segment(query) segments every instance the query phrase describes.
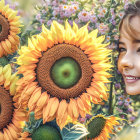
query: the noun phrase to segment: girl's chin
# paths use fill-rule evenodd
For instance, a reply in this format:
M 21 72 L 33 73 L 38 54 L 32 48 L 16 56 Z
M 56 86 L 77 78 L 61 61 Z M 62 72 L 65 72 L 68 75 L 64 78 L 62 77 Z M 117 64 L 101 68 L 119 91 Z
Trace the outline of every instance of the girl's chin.
M 140 95 L 140 91 L 138 92 L 133 91 L 133 92 L 129 90 L 126 89 L 127 94 L 132 95 Z

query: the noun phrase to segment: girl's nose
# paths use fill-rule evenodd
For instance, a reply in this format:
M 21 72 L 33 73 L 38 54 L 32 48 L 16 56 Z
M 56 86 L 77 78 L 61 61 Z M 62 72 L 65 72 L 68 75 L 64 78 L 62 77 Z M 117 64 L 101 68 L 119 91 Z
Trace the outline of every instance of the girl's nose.
M 121 67 L 124 68 L 132 69 L 134 65 L 133 63 L 133 59 L 131 55 L 130 54 L 126 54 L 121 58 L 120 63 Z

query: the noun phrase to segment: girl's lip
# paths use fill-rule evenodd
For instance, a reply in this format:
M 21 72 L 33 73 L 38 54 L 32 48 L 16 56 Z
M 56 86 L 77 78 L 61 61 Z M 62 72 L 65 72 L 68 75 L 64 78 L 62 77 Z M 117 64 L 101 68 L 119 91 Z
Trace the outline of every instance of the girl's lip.
M 124 75 L 125 82 L 128 83 L 134 83 L 139 80 L 140 80 L 140 77 L 138 77 L 130 75 Z

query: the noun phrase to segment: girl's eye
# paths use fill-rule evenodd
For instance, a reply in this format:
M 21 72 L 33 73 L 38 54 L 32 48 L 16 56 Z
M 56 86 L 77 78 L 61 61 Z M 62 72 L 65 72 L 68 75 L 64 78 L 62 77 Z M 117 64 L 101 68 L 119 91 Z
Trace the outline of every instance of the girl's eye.
M 121 47 L 120 49 L 119 47 L 119 52 L 123 52 L 127 50 L 126 49 Z
M 137 52 L 140 52 L 140 48 L 138 48 Z

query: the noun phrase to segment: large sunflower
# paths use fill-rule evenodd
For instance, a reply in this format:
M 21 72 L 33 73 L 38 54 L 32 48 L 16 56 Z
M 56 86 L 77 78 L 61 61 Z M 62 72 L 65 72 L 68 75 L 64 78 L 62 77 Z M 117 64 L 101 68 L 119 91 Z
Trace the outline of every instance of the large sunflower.
M 89 139 L 90 140 L 108 140 L 110 138 L 110 134 L 114 134 L 113 129 L 114 131 L 114 126 L 116 126 L 120 124 L 119 121 L 120 120 L 122 119 L 119 118 L 114 116 L 104 117 L 105 116 L 100 114 L 98 115 L 93 117 L 87 122 L 86 126 L 90 134 L 87 136 L 87 140 Z
M 11 68 L 10 63 L 3 68 L 4 67 L 0 67 L 0 140 L 14 140 L 18 138 L 19 136 L 19 132 L 21 132 L 22 122 L 21 124 L 22 119 L 24 121 L 26 121 L 26 112 L 22 109 L 17 110 L 13 105 L 15 103 L 12 101 L 12 97 L 14 96 L 16 89 L 16 83 L 18 79 L 18 78 L 16 75 L 16 74 L 11 75 Z
M 22 46 L 19 52 L 19 56 L 17 59 L 17 64 L 21 66 L 18 69 L 18 73 L 23 74 L 23 77 L 18 81 L 17 94 L 14 99 L 16 101 L 24 108 L 29 108 L 29 111 L 35 111 L 35 116 L 37 119 L 42 118 L 44 123 L 52 120 L 56 117 L 57 124 L 62 128 L 66 123 L 68 119 L 72 121 L 76 121 L 79 116 L 85 117 L 86 113 L 90 113 L 89 112 L 91 108 L 91 103 L 99 104 L 103 99 L 107 100 L 108 95 L 106 92 L 106 88 L 104 84 L 105 83 L 109 82 L 107 78 L 111 75 L 105 71 L 110 69 L 111 65 L 107 56 L 110 54 L 110 51 L 106 49 L 107 44 L 101 44 L 104 40 L 104 36 L 97 37 L 98 30 L 95 30 L 89 33 L 87 28 L 88 24 L 79 29 L 77 25 L 73 22 L 73 29 L 67 21 L 65 23 L 65 27 L 54 20 L 52 24 L 50 31 L 43 25 L 41 34 L 34 36 L 28 40 L 28 46 Z
M 22 25 L 21 24 L 19 20 L 20 17 L 19 16 L 15 16 L 17 15 L 17 11 L 15 11 L 10 8 L 9 9 L 9 5 L 5 5 L 5 1 L 3 0 L 1 0 L 0 3 L 0 57 L 2 57 L 4 55 L 10 54 L 14 52 L 18 47 L 19 43 L 19 36 L 18 38 L 17 34 L 20 33 L 20 28 L 18 28 Z

